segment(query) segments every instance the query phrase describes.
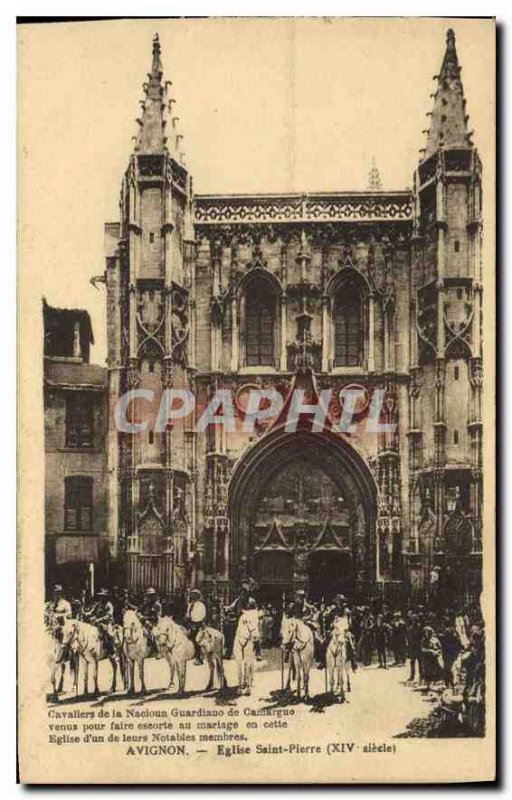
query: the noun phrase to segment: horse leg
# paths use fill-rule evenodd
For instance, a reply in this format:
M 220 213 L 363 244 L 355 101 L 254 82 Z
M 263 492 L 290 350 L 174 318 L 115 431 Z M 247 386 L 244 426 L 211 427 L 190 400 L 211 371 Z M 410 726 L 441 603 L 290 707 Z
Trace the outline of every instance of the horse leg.
M 64 662 L 60 662 L 60 676 L 59 683 L 57 689 L 57 694 L 61 693 L 63 689 L 64 679 L 65 666 L 65 662 L 63 661 Z
M 99 664 L 99 660 L 95 657 L 92 662 L 93 679 L 94 685 L 94 695 L 96 698 L 99 694 L 98 676 Z
M 122 649 L 119 656 L 119 661 L 120 671 L 123 683 L 123 688 L 126 690 L 128 682 L 128 666 L 125 654 Z
M 77 688 L 77 666 L 79 657 L 78 653 L 71 653 L 69 665 L 70 671 L 72 678 L 72 689 L 76 694 Z
M 178 695 L 184 695 L 185 691 L 186 675 L 186 661 L 184 660 L 181 665 L 178 665 L 178 681 L 179 685 L 178 690 Z
M 221 689 L 227 687 L 228 684 L 227 681 L 224 669 L 223 660 L 222 654 L 219 658 L 218 663 L 219 683 Z
M 58 665 L 56 664 L 52 667 L 51 680 L 53 691 L 53 699 L 58 702 L 58 695 L 56 678 L 57 670 Z
M 127 688 L 127 692 L 130 696 L 134 694 L 135 680 L 135 661 L 131 659 L 128 659 L 128 682 L 129 684 Z
M 339 674 L 339 693 L 340 701 L 343 702 L 345 701 L 345 696 L 344 685 L 343 674 L 344 670 L 341 664 L 340 663 Z
M 206 656 L 209 669 L 209 679 L 205 691 L 208 691 L 212 689 L 214 685 L 214 662 L 211 654 Z
M 84 657 L 84 696 L 87 696 L 89 692 L 89 682 L 88 678 L 89 674 L 89 664 L 88 660 Z
M 111 657 L 110 662 L 112 666 L 113 674 L 113 679 L 111 688 L 110 692 L 113 693 L 116 691 L 117 685 L 117 661 L 115 657 Z
M 293 665 L 293 655 L 294 654 L 290 653 L 290 657 L 288 673 L 285 689 L 286 691 L 290 691 L 291 684 L 291 680 Z
M 246 665 L 246 688 L 245 693 L 248 697 L 251 693 L 253 680 L 253 666 L 252 661 Z
M 165 658 L 168 664 L 169 668 L 169 674 L 170 674 L 168 686 L 167 688 L 171 688 L 173 684 L 174 672 L 174 663 L 171 657 L 169 652 L 167 651 L 165 655 Z
M 139 668 L 141 687 L 141 693 L 144 695 L 147 691 L 145 683 L 144 671 L 145 665 L 145 661 L 146 660 L 142 659 L 139 663 Z
M 304 698 L 305 700 L 309 700 L 309 667 L 306 666 L 304 669 Z

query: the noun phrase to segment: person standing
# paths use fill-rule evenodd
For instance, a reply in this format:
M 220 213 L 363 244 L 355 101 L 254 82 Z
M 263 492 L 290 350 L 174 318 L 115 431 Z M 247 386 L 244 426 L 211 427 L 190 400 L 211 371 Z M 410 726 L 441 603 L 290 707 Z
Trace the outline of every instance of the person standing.
M 202 593 L 197 589 L 192 589 L 189 594 L 189 602 L 186 614 L 186 620 L 194 646 L 195 654 L 195 664 L 199 665 L 203 663 L 200 647 L 197 642 L 197 636 L 199 632 L 204 626 L 207 613 L 206 605 L 203 601 Z
M 454 683 L 454 672 L 453 668 L 458 656 L 461 651 L 461 645 L 454 626 L 448 617 L 443 622 L 440 638 L 441 643 L 444 671 L 444 677 L 446 688 L 453 687 Z
M 422 675 L 426 686 L 426 690 L 429 691 L 431 684 L 439 680 L 443 673 L 444 666 L 443 663 L 441 643 L 432 626 L 428 625 L 423 629 L 421 644 L 422 671 Z
M 407 629 L 405 621 L 400 612 L 395 612 L 392 625 L 391 634 L 391 645 L 393 652 L 395 665 L 404 665 L 406 660 L 407 640 Z
M 390 628 L 387 622 L 385 622 L 383 614 L 378 614 L 374 629 L 374 639 L 378 657 L 378 667 L 380 668 L 387 669 L 387 657 L 386 648 L 389 640 Z
M 374 634 L 375 620 L 371 611 L 367 606 L 363 610 L 360 626 L 360 636 L 358 644 L 358 651 L 360 659 L 364 666 L 370 666 L 372 659 L 374 644 Z
M 421 684 L 422 677 L 421 666 L 421 651 L 422 629 L 422 624 L 417 614 L 411 613 L 409 616 L 408 633 L 408 644 L 410 664 L 409 682 L 414 682 L 416 678 L 416 671 L 417 669 L 418 680 Z

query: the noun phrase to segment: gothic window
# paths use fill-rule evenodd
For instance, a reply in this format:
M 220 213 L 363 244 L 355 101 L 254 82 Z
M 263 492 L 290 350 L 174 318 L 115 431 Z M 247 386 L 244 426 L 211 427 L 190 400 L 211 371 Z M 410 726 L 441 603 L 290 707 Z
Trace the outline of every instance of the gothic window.
M 363 349 L 364 335 L 363 304 L 360 290 L 355 284 L 346 282 L 339 289 L 334 300 L 334 366 L 339 367 L 358 367 L 363 365 Z
M 276 294 L 266 280 L 257 279 L 250 282 L 247 288 L 245 296 L 245 319 L 246 323 L 245 330 L 246 366 L 274 366 L 274 346 L 276 315 Z
M 93 447 L 93 440 L 94 418 L 92 398 L 88 395 L 77 393 L 71 393 L 66 400 L 66 447 L 79 449 Z
M 93 493 L 93 478 L 84 476 L 74 476 L 65 478 L 64 526 L 66 531 L 90 531 L 92 527 Z

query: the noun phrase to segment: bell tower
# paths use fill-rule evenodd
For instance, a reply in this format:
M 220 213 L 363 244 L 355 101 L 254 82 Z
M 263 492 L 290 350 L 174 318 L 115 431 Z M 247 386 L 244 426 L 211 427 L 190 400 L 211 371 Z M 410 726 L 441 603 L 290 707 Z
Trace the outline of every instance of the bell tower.
M 476 596 L 480 590 L 482 473 L 481 429 L 482 346 L 482 276 L 481 253 L 482 219 L 481 163 L 469 129 L 467 111 L 453 31 L 448 29 L 444 56 L 433 96 L 433 109 L 429 114 L 426 146 L 422 150 L 414 181 L 415 213 L 411 263 L 411 303 L 409 415 L 409 446 L 411 533 L 408 550 L 412 565 L 426 582 L 434 567 L 438 567 L 443 580 L 460 596 Z
M 192 310 L 191 291 L 193 280 L 193 241 L 191 181 L 181 152 L 181 137 L 176 128 L 177 118 L 172 116 L 174 99 L 170 97 L 170 81 L 164 81 L 159 37 L 153 38 L 151 70 L 143 87 L 144 94 L 133 151 L 121 185 L 120 222 L 106 224 L 108 353 L 110 417 L 110 487 L 113 506 L 111 540 L 127 586 L 137 591 L 151 585 L 162 593 L 180 592 L 190 580 L 194 502 L 190 479 L 194 466 L 194 436 L 180 419 L 160 431 L 154 427 L 162 391 L 171 387 L 188 388 L 193 376 L 190 335 Z M 138 397 L 129 404 L 126 417 L 143 425 L 137 433 L 119 432 L 114 419 L 114 407 L 121 395 L 136 389 Z M 153 392 L 153 401 L 145 399 L 140 390 Z

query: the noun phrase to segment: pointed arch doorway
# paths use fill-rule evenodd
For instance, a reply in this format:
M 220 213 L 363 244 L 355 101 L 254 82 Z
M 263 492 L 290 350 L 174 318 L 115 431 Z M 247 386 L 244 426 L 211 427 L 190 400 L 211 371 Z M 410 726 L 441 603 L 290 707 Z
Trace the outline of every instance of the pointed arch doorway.
M 374 587 L 376 575 L 375 541 L 376 487 L 368 466 L 343 436 L 326 431 L 318 434 L 302 430 L 288 434 L 281 428 L 272 432 L 255 444 L 235 466 L 229 490 L 230 526 L 230 580 L 233 588 L 246 576 L 251 575 L 259 581 L 261 598 L 272 601 L 299 588 L 305 589 L 312 598 L 329 600 L 336 592 L 344 591 L 352 596 L 368 593 Z

